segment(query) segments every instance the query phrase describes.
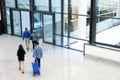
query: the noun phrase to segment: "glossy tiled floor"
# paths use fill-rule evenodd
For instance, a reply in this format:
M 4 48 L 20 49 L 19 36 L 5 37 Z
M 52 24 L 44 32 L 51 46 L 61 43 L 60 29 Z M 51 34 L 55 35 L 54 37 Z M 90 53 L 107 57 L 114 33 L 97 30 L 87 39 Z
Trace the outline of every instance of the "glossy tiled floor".
M 32 44 L 29 46 L 31 46 L 25 57 L 25 72 L 23 75 L 18 69 L 18 64 L 16 52 L 17 52 L 18 46 L 19 44 L 23 44 L 24 48 L 25 47 L 24 43 L 22 39 L 23 38 L 13 36 L 5 35 L 0 35 L 0 80 L 120 80 L 120 65 L 118 64 L 106 62 L 106 61 L 98 59 L 98 58 L 90 56 L 85 56 L 85 57 L 82 55 L 83 53 L 67 49 L 51 45 L 43 43 L 40 40 L 40 46 L 43 48 L 44 56 L 42 60 L 41 67 L 41 76 L 37 76 L 33 77 L 32 73 L 32 69 L 31 62 L 33 61 L 32 54 Z

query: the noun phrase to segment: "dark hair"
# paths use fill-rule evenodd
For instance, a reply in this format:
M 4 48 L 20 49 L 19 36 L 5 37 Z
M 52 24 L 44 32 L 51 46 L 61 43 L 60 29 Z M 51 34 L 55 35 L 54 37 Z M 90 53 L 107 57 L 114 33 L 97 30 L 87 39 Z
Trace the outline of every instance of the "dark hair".
M 19 45 L 19 50 L 24 50 L 22 44 Z
M 25 30 L 28 30 L 26 27 Z

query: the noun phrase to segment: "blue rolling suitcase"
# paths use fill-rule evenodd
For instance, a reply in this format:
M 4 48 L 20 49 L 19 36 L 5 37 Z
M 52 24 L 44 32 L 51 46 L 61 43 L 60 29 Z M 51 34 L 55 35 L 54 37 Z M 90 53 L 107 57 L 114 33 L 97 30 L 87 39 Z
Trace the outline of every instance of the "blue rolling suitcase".
M 34 77 L 35 74 L 39 74 L 40 76 L 40 71 L 39 66 L 37 60 L 36 62 L 32 62 L 33 75 Z

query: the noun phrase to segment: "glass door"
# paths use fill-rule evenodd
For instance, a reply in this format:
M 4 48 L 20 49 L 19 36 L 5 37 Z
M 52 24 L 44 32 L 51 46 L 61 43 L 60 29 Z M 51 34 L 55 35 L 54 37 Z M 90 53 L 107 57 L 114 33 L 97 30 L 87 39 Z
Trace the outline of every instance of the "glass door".
M 37 34 L 39 37 L 40 38 L 44 39 L 43 40 L 43 42 L 50 43 L 51 44 L 55 44 L 55 39 L 54 35 L 55 29 L 55 22 L 54 13 L 44 12 L 35 12 L 34 15 L 34 29 L 36 30 Z
M 12 14 L 13 18 L 13 35 L 21 36 L 21 28 L 20 25 L 21 27 L 20 20 L 20 12 L 18 11 L 13 11 L 13 16 Z
M 22 36 L 22 34 L 26 27 L 27 27 L 30 32 L 30 16 L 29 11 L 24 11 L 16 10 L 12 10 L 12 24 L 13 26 L 12 31 L 13 35 L 20 36 Z
M 24 32 L 26 27 L 27 27 L 30 32 L 30 15 L 28 11 L 21 11 L 21 16 L 22 28 L 22 34 Z
M 35 12 L 34 15 L 34 30 L 36 30 L 36 32 L 39 38 L 43 38 L 43 31 L 42 18 L 42 13 Z

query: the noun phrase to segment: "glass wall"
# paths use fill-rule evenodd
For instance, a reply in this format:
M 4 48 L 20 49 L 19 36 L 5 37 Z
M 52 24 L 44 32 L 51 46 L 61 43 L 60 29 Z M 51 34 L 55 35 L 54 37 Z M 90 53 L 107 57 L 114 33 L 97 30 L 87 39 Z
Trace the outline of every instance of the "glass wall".
M 61 26 L 61 12 L 60 14 L 61 10 L 61 0 L 56 0 L 58 1 L 54 0 L 51 0 L 52 6 L 52 12 L 55 12 L 55 32 L 56 36 L 55 41 L 56 43 L 54 44 L 62 46 L 61 45 L 61 33 L 62 35 L 61 31 L 62 33 Z
M 6 31 L 7 29 L 7 34 L 12 34 L 11 30 L 11 26 L 10 15 L 10 8 L 15 8 L 16 7 L 15 4 L 15 0 L 5 0 L 5 4 L 6 10 L 5 8 L 6 16 L 6 25 L 7 23 L 6 28 L 7 28 Z
M 30 4 L 29 0 L 17 0 L 17 2 L 18 8 L 29 9 L 30 9 Z
M 44 35 L 44 41 L 49 43 L 53 43 L 53 20 L 52 22 L 53 18 L 51 15 L 48 15 L 44 14 L 43 18 L 44 22 L 43 20 L 44 24 L 43 22 L 44 26 L 44 31 L 43 29 Z
M 38 34 L 40 38 L 46 39 L 47 42 L 52 42 L 56 45 L 74 49 L 81 50 L 83 51 L 83 44 L 89 41 L 90 33 L 94 33 L 92 32 L 90 32 L 91 24 L 94 24 L 90 22 L 91 9 L 92 9 L 90 4 L 92 0 L 56 0 L 34 0 L 32 1 L 34 2 L 30 4 L 30 2 L 28 2 L 33 0 L 30 0 L 5 0 L 5 19 L 7 24 L 6 27 L 7 33 L 13 35 L 20 35 L 23 31 L 25 27 L 29 26 L 30 31 L 32 31 L 31 28 L 32 26 L 32 29 L 36 29 L 37 33 Z M 119 33 L 118 33 L 120 29 L 119 30 L 120 18 L 120 1 L 118 0 L 96 0 L 96 9 L 97 15 L 95 15 L 96 19 L 96 38 L 95 42 L 102 42 L 102 43 L 115 45 L 119 43 L 120 38 L 119 37 Z M 52 41 L 48 41 L 47 34 L 45 33 L 46 29 L 50 29 L 46 27 L 44 30 L 44 24 L 48 25 L 47 24 L 49 23 L 45 20 L 49 20 L 49 17 L 45 17 L 48 15 L 51 15 L 52 19 L 51 25 L 56 27 L 50 31 L 53 32 L 50 36 Z M 32 10 L 29 9 L 33 7 L 33 10 L 31 9 Z M 55 41 L 52 39 L 55 38 Z M 13 14 L 12 16 L 11 18 L 11 14 Z M 42 35 L 46 34 L 45 36 Z M 15 11 L 12 10 L 17 10 Z M 42 15 L 47 15 L 45 16 Z M 113 31 L 116 30 L 115 32 Z M 13 34 L 10 33 L 15 33 Z M 52 12 L 52 16 L 51 14 Z
M 12 6 L 9 4 L 11 0 L 6 0 L 6 7 L 8 7 L 8 9 L 6 8 L 7 31 L 10 35 L 12 33 L 9 31 L 13 31 L 14 35 L 19 35 L 23 32 L 25 27 L 27 27 L 32 31 L 29 26 L 33 24 L 32 29 L 34 29 L 37 31 L 37 35 L 41 38 L 43 38 L 45 42 L 52 43 L 56 45 L 62 46 L 70 48 L 79 50 L 83 50 L 83 48 L 81 49 L 86 41 L 89 37 L 89 17 L 87 17 L 91 14 L 89 13 L 90 7 L 90 0 L 83 0 L 85 1 L 79 0 L 63 0 L 63 2 L 60 0 L 34 0 L 33 3 L 30 4 L 29 0 L 13 0 L 11 4 L 13 4 L 14 4 L 14 6 L 12 5 Z M 12 8 L 10 7 L 14 7 L 18 7 L 13 9 L 19 11 L 13 11 L 13 18 L 10 17 L 10 11 L 8 10 Z M 30 10 L 30 7 L 32 8 L 33 6 L 33 11 L 31 11 L 31 15 L 27 10 Z M 9 21 L 13 19 L 12 23 L 13 25 L 13 30 L 11 30 L 11 21 Z M 51 33 L 49 34 L 46 33 L 48 29 L 51 30 Z M 78 45 L 82 47 L 77 47 Z M 15 1 L 17 4 L 15 5 Z M 53 30 L 53 26 L 55 26 L 54 28 Z M 50 18 L 50 22 L 49 20 L 48 22 L 49 19 Z M 34 19 L 33 20 L 33 21 L 30 20 Z M 29 17 L 31 16 L 32 18 Z M 52 16 L 51 14 L 52 12 Z M 51 19 L 50 17 L 52 17 Z M 48 26 L 49 24 L 49 28 Z M 51 28 L 50 26 L 51 24 Z M 55 38 L 55 42 L 54 40 Z M 24 10 L 26 11 L 23 11 Z M 61 13 L 62 12 L 64 13 Z M 33 23 L 30 23 L 31 22 Z M 49 29 L 50 28 L 52 29 Z
M 34 15 L 34 28 L 32 29 L 36 30 L 37 34 L 39 37 L 40 38 L 44 37 L 43 36 L 43 31 L 42 18 L 42 14 L 37 12 L 35 12 Z
M 85 39 L 86 39 L 86 35 L 87 29 L 86 30 L 87 26 L 87 0 L 82 1 L 78 0 L 71 0 L 71 5 L 70 10 L 71 8 L 71 13 L 72 15 L 70 17 L 70 21 L 71 25 L 69 29 L 70 31 L 70 37 L 78 38 Z
M 64 16 L 64 20 L 63 25 L 64 23 L 63 28 L 63 34 L 64 36 L 68 36 L 68 15 L 66 13 L 62 16 Z
M 68 1 L 66 0 L 64 0 L 64 10 L 63 8 L 64 12 L 64 16 L 63 14 L 64 20 L 63 25 L 64 23 L 63 30 L 63 35 L 67 36 L 68 34 Z
M 61 33 L 62 35 L 61 31 L 62 33 L 61 24 L 61 14 L 55 14 L 55 28 L 56 40 L 55 42 L 57 42 L 54 44 L 59 45 L 61 46 Z
M 54 0 L 51 0 L 52 6 L 52 12 L 61 12 L 61 0 L 56 0 L 58 1 Z
M 7 26 L 7 33 L 10 34 L 11 34 L 11 29 L 10 16 L 10 12 L 9 8 L 6 8 L 6 14 Z
M 36 10 L 49 11 L 49 0 L 34 0 L 35 5 L 34 6 L 35 11 Z
M 15 8 L 15 0 L 5 0 L 5 6 L 7 7 L 11 7 Z
M 101 42 L 103 43 L 115 45 L 119 43 L 120 41 L 119 33 L 120 27 L 120 1 L 118 0 L 98 0 L 97 5 L 97 21 L 96 26 L 97 24 L 96 29 L 96 34 L 97 32 L 96 36 L 96 40 L 97 42 Z
M 30 14 L 29 16 L 30 13 L 26 11 L 21 11 L 21 16 L 22 28 L 22 34 L 27 26 L 28 30 L 30 30 Z
M 21 35 L 21 30 L 20 17 L 20 12 L 18 11 L 13 11 L 13 25 L 14 31 L 13 29 L 14 33 L 13 31 L 14 35 L 22 36 Z
M 69 0 L 69 3 L 68 0 L 64 0 L 64 22 L 63 22 L 64 24 L 63 29 L 63 33 L 65 37 L 64 38 L 64 44 L 62 44 L 66 47 L 79 50 L 83 50 L 84 43 L 85 43 L 87 39 L 88 41 L 88 35 L 89 37 L 88 33 L 89 29 L 87 28 L 89 28 L 88 17 L 89 13 L 88 15 L 87 13 L 90 7 L 90 2 L 89 4 L 87 0 L 81 1 L 83 0 Z M 82 47 L 77 47 L 80 46 Z

